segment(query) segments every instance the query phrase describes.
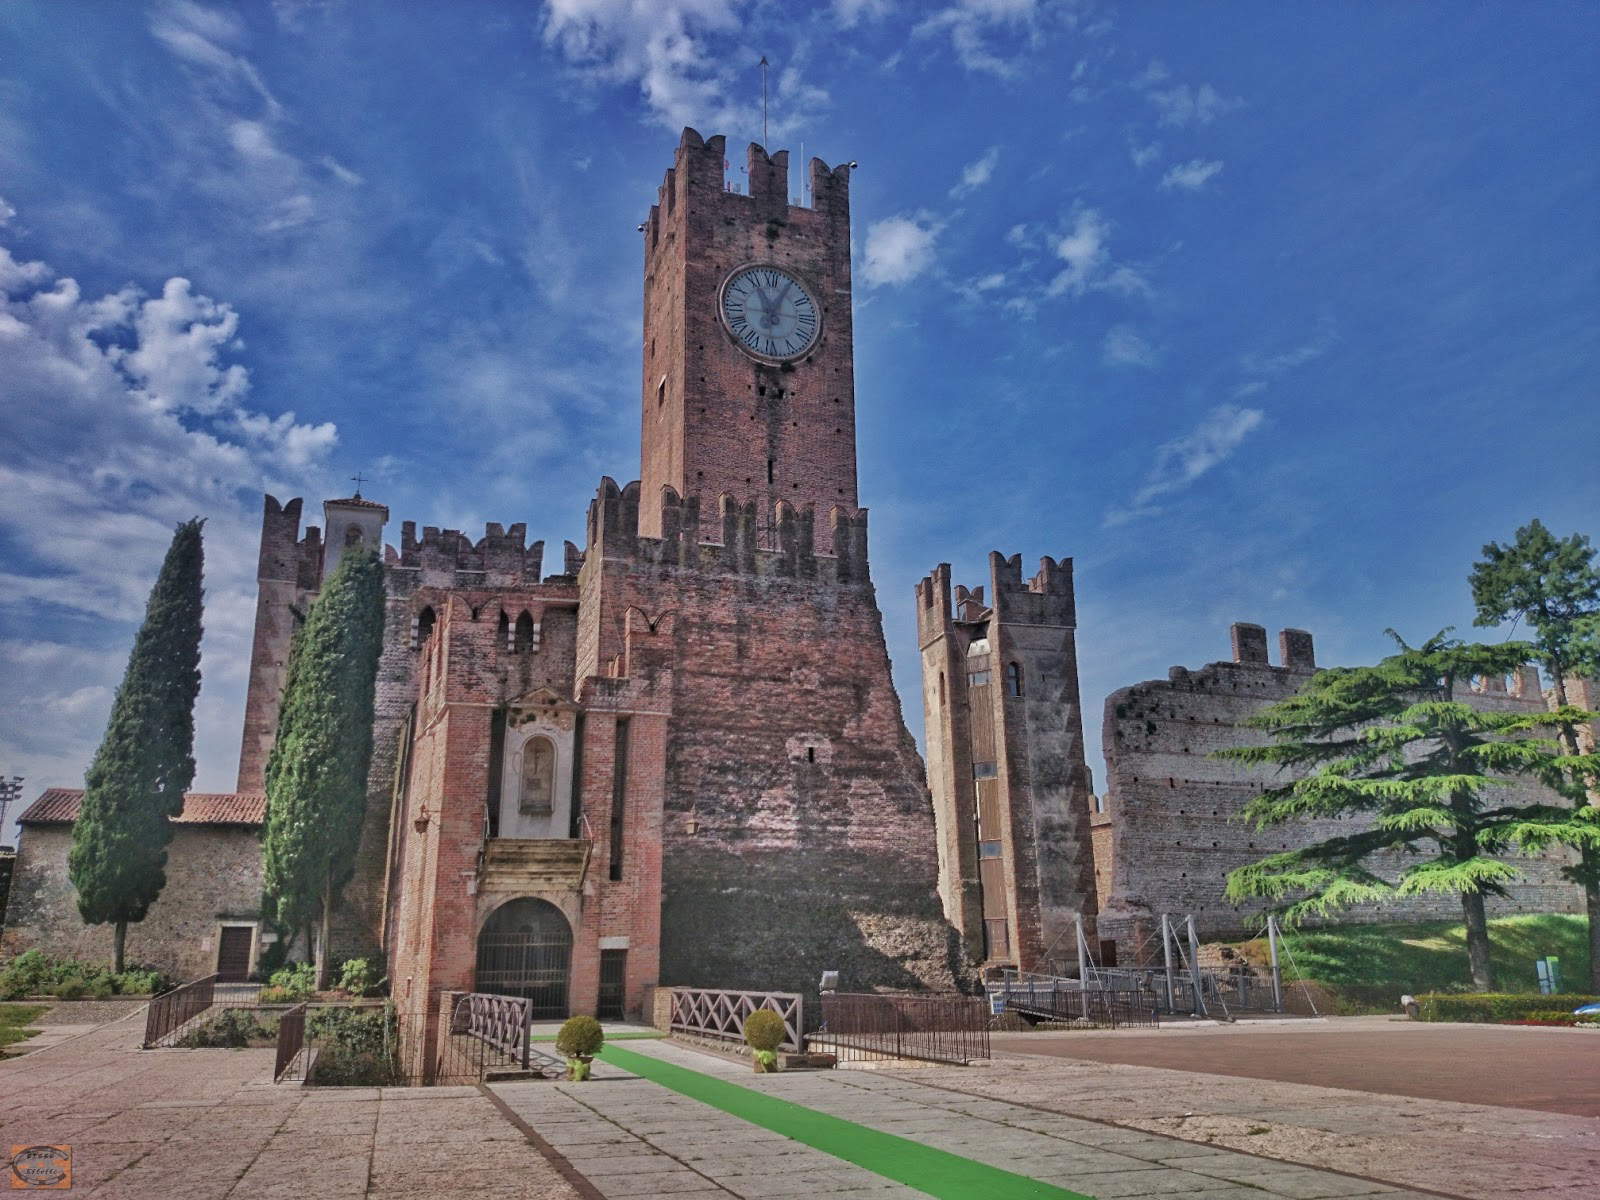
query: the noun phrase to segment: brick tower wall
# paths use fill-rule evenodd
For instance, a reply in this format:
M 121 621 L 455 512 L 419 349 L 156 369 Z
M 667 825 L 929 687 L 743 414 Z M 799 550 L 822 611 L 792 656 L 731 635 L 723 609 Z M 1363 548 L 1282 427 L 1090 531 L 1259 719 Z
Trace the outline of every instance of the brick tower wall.
M 822 970 L 840 969 L 845 989 L 951 987 L 959 975 L 957 943 L 939 904 L 932 809 L 915 746 L 903 723 L 866 562 L 865 513 L 834 511 L 828 523 L 837 556 L 816 555 L 809 514 L 781 507 L 774 518 L 779 550 L 755 549 L 756 506 L 724 503 L 719 545 L 697 542 L 698 504 L 668 495 L 664 516 L 669 538 L 638 537 L 638 484 L 620 490 L 607 480 L 590 512 L 590 548 L 580 583 L 591 633 L 579 632 L 579 674 L 585 673 L 585 644 L 602 663 L 615 652 L 619 613 L 672 614 L 675 630 L 673 719 L 668 736 L 663 877 L 661 982 L 665 985 L 784 989 L 815 993 Z
M 778 500 L 824 513 L 832 506 L 857 506 L 849 221 L 849 167 L 830 169 L 818 158 L 809 163 L 812 206 L 791 205 L 787 151 L 768 156 L 761 146 L 748 147 L 749 195 L 724 188 L 725 140 L 686 129 L 645 226 L 645 266 L 640 529 L 650 537 L 661 534 L 661 487 L 709 498 L 727 494 L 756 503 L 758 544 L 765 549 L 776 544 L 771 518 Z M 800 362 L 768 365 L 742 354 L 719 316 L 720 286 L 732 270 L 754 262 L 786 267 L 809 286 L 823 311 L 820 340 Z M 717 540 L 717 513 L 703 510 L 702 537 Z M 828 553 L 830 530 L 817 530 L 817 547 Z

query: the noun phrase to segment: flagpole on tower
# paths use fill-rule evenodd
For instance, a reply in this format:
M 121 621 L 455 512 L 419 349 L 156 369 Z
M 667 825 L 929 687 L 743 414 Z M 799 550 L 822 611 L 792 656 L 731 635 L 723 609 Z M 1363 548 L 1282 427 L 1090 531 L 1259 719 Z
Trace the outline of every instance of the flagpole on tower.
M 759 65 L 762 71 L 763 111 L 763 148 L 768 150 L 768 73 L 769 65 L 768 60 L 764 54 L 760 60 Z

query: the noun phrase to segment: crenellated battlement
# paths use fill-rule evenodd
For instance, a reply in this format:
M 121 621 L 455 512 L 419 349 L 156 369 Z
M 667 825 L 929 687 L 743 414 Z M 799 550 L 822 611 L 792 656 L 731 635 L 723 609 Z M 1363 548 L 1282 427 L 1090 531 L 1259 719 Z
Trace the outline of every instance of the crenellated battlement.
M 402 524 L 400 549 L 385 548 L 385 565 L 393 569 L 421 571 L 427 584 L 439 585 L 438 575 L 449 575 L 463 586 L 512 587 L 540 583 L 544 545 L 541 540 L 526 545 L 526 524 L 519 522 L 506 527 L 498 523 L 486 523 L 484 536 L 475 542 L 459 530 L 426 526 L 419 540 L 415 521 L 407 521 Z
M 662 536 L 648 537 L 639 535 L 640 483 L 636 480 L 622 487 L 609 476 L 603 478 L 588 511 L 588 556 L 604 560 L 628 559 L 653 565 L 713 572 L 814 580 L 840 584 L 868 583 L 867 510 L 833 505 L 829 510 L 826 523 L 834 553 L 817 553 L 815 506 L 776 502 L 769 517 L 774 549 L 760 549 L 763 512 L 757 500 L 741 500 L 725 493 L 716 501 L 722 541 L 701 540 L 701 499 L 696 496 L 682 497 L 668 485 L 661 492 Z
M 274 496 L 264 495 L 262 531 L 258 562 L 258 580 L 292 583 L 299 588 L 314 591 L 320 588 L 323 553 L 321 530 L 318 526 L 307 526 L 303 537 L 299 531 L 304 501 L 297 497 L 282 505 Z
M 1024 582 L 1020 553 L 1007 557 L 995 550 L 989 554 L 990 578 L 987 600 L 985 586 L 970 588 L 956 584 L 952 592 L 950 564 L 942 562 L 916 586 L 919 642 L 924 646 L 949 633 L 954 624 L 978 622 L 991 615 L 1006 623 L 1075 627 L 1075 606 L 1072 558 L 1043 557 L 1036 575 Z
M 726 179 L 727 146 L 724 134 L 705 138 L 688 126 L 682 132 L 672 167 L 666 170 L 656 200 L 643 226 L 649 255 L 667 240 L 670 227 L 684 219 L 687 210 L 699 207 L 727 207 L 738 220 L 805 221 L 849 224 L 849 163 L 833 167 L 815 156 L 807 163 L 810 205 L 794 205 L 790 189 L 789 150 L 770 152 L 758 143 L 749 143 L 746 153 L 747 191 L 734 188 Z

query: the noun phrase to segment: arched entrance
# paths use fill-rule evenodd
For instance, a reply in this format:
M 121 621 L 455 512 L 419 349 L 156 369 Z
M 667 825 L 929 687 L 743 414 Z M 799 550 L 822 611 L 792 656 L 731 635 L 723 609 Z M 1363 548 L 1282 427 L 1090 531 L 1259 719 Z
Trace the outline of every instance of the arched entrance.
M 523 996 L 533 1000 L 533 1016 L 538 1019 L 562 1018 L 568 1015 L 568 992 L 572 931 L 567 919 L 556 906 L 538 898 L 523 898 L 508 902 L 491 913 L 478 938 L 474 990 L 486 993 Z

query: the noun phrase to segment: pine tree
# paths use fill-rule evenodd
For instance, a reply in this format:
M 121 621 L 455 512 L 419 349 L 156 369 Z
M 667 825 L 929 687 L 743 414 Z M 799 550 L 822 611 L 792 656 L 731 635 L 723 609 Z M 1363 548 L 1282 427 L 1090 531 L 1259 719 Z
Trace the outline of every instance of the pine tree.
M 317 922 L 316 987 L 328 987 L 332 911 L 342 887 L 352 877 L 364 810 L 372 741 L 375 679 L 382 643 L 384 600 L 382 567 L 372 550 L 348 550 L 323 587 L 294 639 L 276 737 L 266 768 L 267 816 L 264 843 L 264 888 L 275 904 L 277 922 L 296 928 Z
M 1594 566 L 1595 552 L 1586 536 L 1575 534 L 1559 540 L 1536 518 L 1518 531 L 1509 547 L 1492 542 L 1483 547 L 1483 560 L 1475 563 L 1469 579 L 1477 612 L 1475 625 L 1496 626 L 1508 621 L 1524 621 L 1533 632 L 1532 655 L 1552 682 L 1557 711 L 1567 715 L 1557 721 L 1563 751 L 1572 758 L 1581 754 L 1577 730 L 1582 721 L 1595 719 L 1593 714 L 1569 712 L 1568 676 L 1600 674 L 1600 573 Z M 1579 843 L 1580 862 L 1569 874 L 1585 888 L 1592 989 L 1600 993 L 1600 849 Z M 1591 791 L 1584 808 L 1574 816 L 1600 822 L 1600 792 Z
M 127 924 L 142 920 L 165 886 L 166 848 L 173 834 L 170 819 L 182 813 L 184 796 L 194 777 L 194 706 L 200 685 L 200 647 L 202 632 L 202 520 L 197 518 L 178 526 L 154 586 L 121 683 L 115 697 L 107 729 L 86 776 L 86 785 L 67 862 L 80 913 L 86 923 L 114 923 L 113 971 L 123 971 Z
M 1521 799 L 1504 788 L 1529 780 L 1543 783 L 1570 799 L 1584 790 L 1573 778 L 1585 761 L 1562 757 L 1550 733 L 1549 714 L 1482 711 L 1457 698 L 1475 676 L 1504 676 L 1526 663 L 1533 648 L 1524 643 L 1463 644 L 1442 633 L 1413 649 L 1390 630 L 1401 651 L 1370 667 L 1328 669 L 1314 676 L 1300 693 L 1257 714 L 1247 723 L 1270 734 L 1271 744 L 1218 751 L 1217 757 L 1294 771 L 1298 777 L 1252 798 L 1242 815 L 1260 828 L 1310 819 L 1364 817 L 1357 829 L 1305 847 L 1273 854 L 1228 874 L 1229 899 L 1266 898 L 1277 903 L 1289 921 L 1308 914 L 1326 915 L 1344 905 L 1431 893 L 1458 894 L 1466 928 L 1472 984 L 1481 991 L 1493 988 L 1484 898 L 1502 895 L 1519 871 L 1499 855 L 1585 837 L 1569 806 Z M 1411 859 L 1392 880 L 1380 876 L 1370 860 L 1389 851 Z

